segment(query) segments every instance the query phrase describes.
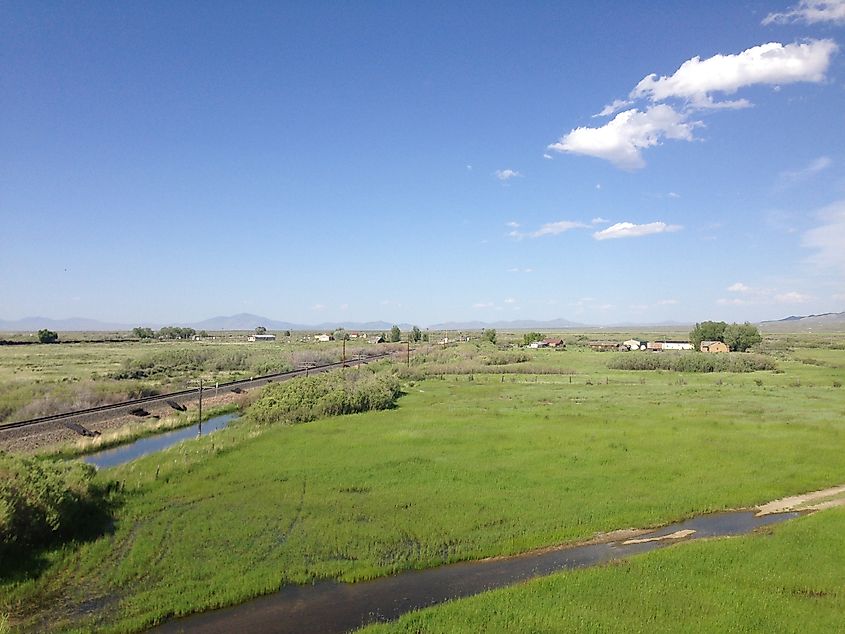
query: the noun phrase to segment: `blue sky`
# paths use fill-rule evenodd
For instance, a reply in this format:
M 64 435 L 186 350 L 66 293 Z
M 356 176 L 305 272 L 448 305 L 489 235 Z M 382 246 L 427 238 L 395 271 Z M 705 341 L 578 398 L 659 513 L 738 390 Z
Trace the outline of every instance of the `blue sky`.
M 563 318 L 589 323 L 767 319 L 845 309 L 845 1 L 747 2 L 441 3 L 87 3 L 3 2 L 0 24 L 0 318 L 81 316 L 126 323 L 187 322 L 241 311 L 302 323 L 380 319 L 424 325 L 441 321 Z

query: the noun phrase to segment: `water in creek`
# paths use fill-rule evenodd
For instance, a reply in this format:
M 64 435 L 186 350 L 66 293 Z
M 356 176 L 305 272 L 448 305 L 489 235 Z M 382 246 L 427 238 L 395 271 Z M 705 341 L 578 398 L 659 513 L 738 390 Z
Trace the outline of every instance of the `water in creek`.
M 210 418 L 200 423 L 140 439 L 128 444 L 107 449 L 85 456 L 82 460 L 101 469 L 119 465 L 148 454 L 163 450 L 184 440 L 190 439 L 205 435 L 224 428 L 238 416 L 234 412 Z

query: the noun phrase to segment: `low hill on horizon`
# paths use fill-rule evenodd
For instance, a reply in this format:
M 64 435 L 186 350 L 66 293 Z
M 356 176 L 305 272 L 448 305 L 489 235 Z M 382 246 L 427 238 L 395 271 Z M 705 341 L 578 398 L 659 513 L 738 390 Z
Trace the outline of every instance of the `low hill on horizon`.
M 789 333 L 845 332 L 845 311 L 836 313 L 826 313 L 801 316 L 790 316 L 779 320 L 763 321 L 758 324 L 762 332 L 777 333 Z

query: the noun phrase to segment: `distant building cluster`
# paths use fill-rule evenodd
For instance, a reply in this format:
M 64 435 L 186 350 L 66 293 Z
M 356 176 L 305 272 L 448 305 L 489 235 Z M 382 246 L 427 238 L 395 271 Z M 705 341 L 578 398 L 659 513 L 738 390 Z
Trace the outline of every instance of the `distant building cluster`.
M 595 351 L 650 351 L 654 352 L 669 351 L 690 351 L 695 349 L 692 343 L 688 341 L 648 341 L 636 339 L 630 339 L 622 342 L 606 341 L 595 341 L 589 342 L 588 346 Z M 729 347 L 721 341 L 702 341 L 699 348 L 700 352 L 713 353 L 725 353 L 730 351 Z

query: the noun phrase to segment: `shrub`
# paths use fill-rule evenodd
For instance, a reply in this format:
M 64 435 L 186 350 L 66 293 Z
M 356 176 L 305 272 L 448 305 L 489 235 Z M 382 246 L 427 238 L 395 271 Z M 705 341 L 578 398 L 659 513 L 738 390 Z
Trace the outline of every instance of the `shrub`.
M 612 369 L 629 370 L 666 370 L 682 372 L 698 372 L 702 373 L 717 372 L 750 372 L 762 370 L 775 370 L 776 366 L 773 360 L 765 355 L 753 354 L 711 354 L 690 352 L 677 354 L 665 353 L 630 353 L 612 358 L 608 363 L 608 367 Z
M 352 371 L 324 373 L 296 379 L 268 386 L 257 401 L 248 408 L 246 417 L 260 424 L 287 423 L 291 424 L 310 421 L 321 417 L 392 408 L 400 394 L 398 379 L 391 373 L 384 372 L 378 373 Z
M 54 541 L 82 536 L 102 517 L 108 488 L 103 489 L 93 483 L 95 468 L 79 461 L 57 461 L 23 458 L 0 452 L 0 555 L 4 555 L 6 550 L 13 550 L 19 553 L 24 549 L 46 545 Z
M 530 355 L 522 352 L 514 352 L 510 353 L 502 352 L 490 356 L 483 359 L 483 364 L 490 366 L 499 366 L 526 362 L 530 360 Z

